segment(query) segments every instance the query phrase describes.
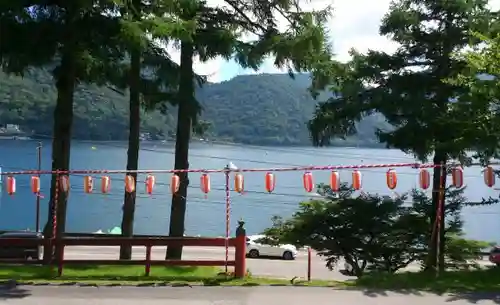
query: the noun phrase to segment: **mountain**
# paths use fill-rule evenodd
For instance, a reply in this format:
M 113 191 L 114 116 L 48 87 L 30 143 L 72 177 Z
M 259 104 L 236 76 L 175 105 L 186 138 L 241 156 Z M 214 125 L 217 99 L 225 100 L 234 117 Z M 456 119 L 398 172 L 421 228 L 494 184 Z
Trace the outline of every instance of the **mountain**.
M 294 80 L 284 74 L 241 75 L 223 83 L 209 83 L 198 89 L 195 95 L 203 107 L 202 120 L 209 122 L 211 126 L 204 137 L 211 139 L 232 141 L 240 143 L 262 145 L 311 145 L 306 124 L 311 117 L 317 102 L 311 98 L 307 90 L 310 80 L 308 74 L 297 74 Z M 52 114 L 56 99 L 56 93 L 51 75 L 47 71 L 39 69 L 31 69 L 21 78 L 0 73 L 0 125 L 13 124 L 19 125 L 25 133 L 49 137 L 52 133 Z M 75 96 L 74 121 L 73 134 L 75 139 L 112 140 L 126 140 L 128 131 L 128 98 L 110 89 L 89 85 L 80 85 Z M 150 135 L 152 139 L 160 139 L 172 137 L 175 133 L 175 125 L 176 109 L 172 107 L 166 115 L 156 112 L 144 113 L 141 124 L 143 133 Z M 376 116 L 367 118 L 359 124 L 359 134 L 347 141 L 335 141 L 335 145 L 362 146 L 372 146 L 378 144 L 374 135 L 375 128 L 386 124 L 382 118 Z

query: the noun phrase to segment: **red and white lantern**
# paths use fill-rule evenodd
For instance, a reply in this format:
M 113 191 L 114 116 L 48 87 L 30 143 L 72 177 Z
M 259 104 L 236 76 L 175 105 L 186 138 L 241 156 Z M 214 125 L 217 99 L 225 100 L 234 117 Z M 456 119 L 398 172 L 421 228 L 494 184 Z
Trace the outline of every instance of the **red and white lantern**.
M 419 174 L 419 185 L 421 189 L 426 190 L 430 187 L 431 181 L 430 174 L 428 170 L 426 169 L 420 169 Z
M 339 191 L 340 187 L 340 176 L 339 172 L 335 171 L 332 171 L 330 177 L 330 186 L 332 191 L 337 192 Z
M 397 174 L 395 170 L 393 169 L 389 169 L 386 173 L 386 182 L 389 189 L 394 190 L 397 186 Z
M 111 180 L 109 176 L 102 176 L 101 179 L 101 193 L 106 194 L 110 192 L 111 188 Z
M 125 189 L 127 193 L 131 193 L 135 192 L 135 180 L 133 176 L 131 175 L 126 175 L 125 178 Z
M 62 192 L 68 193 L 70 188 L 70 184 L 69 177 L 68 175 L 64 175 L 60 176 L 60 182 L 59 180 L 60 186 L 60 188 Z
M 314 185 L 313 176 L 311 172 L 305 172 L 303 176 L 303 185 L 306 192 L 312 192 L 314 188 Z
M 152 194 L 154 189 L 155 183 L 155 176 L 151 175 L 148 175 L 146 178 L 145 183 L 146 193 L 150 195 Z
M 171 178 L 170 185 L 170 189 L 172 194 L 174 194 L 178 192 L 180 185 L 180 178 L 177 174 L 173 174 Z
M 483 174 L 484 176 L 484 180 L 485 184 L 489 187 L 493 187 L 495 184 L 495 174 L 494 170 L 491 166 L 487 166 L 484 170 Z
M 10 195 L 14 195 L 16 191 L 16 178 L 8 175 L 6 183 L 7 194 Z
M 85 176 L 84 179 L 84 192 L 87 193 L 92 193 L 93 191 L 94 184 L 93 183 L 93 178 L 90 176 Z
M 35 194 L 39 194 L 40 192 L 40 177 L 36 176 L 32 176 L 31 179 L 31 191 Z
M 270 193 L 274 191 L 275 187 L 275 183 L 276 183 L 275 179 L 275 175 L 273 173 L 269 172 L 267 172 L 265 176 L 265 188 L 268 193 Z
M 208 194 L 210 191 L 211 190 L 210 177 L 208 174 L 202 174 L 200 178 L 200 187 L 202 192 L 206 194 Z
M 352 188 L 356 190 L 360 190 L 362 186 L 362 175 L 360 171 L 356 170 L 355 169 L 352 173 Z
M 464 184 L 464 178 L 463 169 L 460 167 L 456 167 L 452 169 L 452 185 L 457 188 L 462 188 Z
M 244 178 L 243 174 L 239 173 L 236 173 L 234 177 L 234 187 L 235 191 L 239 193 L 243 193 L 244 191 Z

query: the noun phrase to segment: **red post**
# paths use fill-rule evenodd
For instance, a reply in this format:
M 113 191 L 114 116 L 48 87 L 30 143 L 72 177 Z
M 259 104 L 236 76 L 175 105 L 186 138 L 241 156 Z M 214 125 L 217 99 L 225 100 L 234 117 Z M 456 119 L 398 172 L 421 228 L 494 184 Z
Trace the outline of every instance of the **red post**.
M 145 276 L 149 276 L 150 275 L 151 267 L 151 253 L 152 247 L 149 243 L 147 246 L 146 244 L 146 254 L 145 271 Z
M 239 220 L 238 225 L 236 230 L 235 257 L 235 271 L 234 273 L 236 278 L 244 278 L 246 274 L 246 232 L 243 226 L 244 222 Z
M 308 258 L 307 263 L 308 261 L 307 270 L 307 280 L 310 281 L 311 281 L 311 274 L 312 258 L 312 252 L 311 247 L 308 247 Z
M 58 266 L 58 276 L 61 277 L 63 273 L 64 260 L 64 256 L 65 246 L 64 244 L 60 242 L 58 246 L 55 248 L 59 250 L 57 254 Z

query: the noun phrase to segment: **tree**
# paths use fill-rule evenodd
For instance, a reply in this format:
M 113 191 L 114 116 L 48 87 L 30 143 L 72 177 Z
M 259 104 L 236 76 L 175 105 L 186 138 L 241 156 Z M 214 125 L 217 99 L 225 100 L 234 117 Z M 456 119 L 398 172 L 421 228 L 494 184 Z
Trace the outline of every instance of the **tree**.
M 405 196 L 394 198 L 382 197 L 377 195 L 363 194 L 354 198 L 353 191 L 344 186 L 338 197 L 328 186 L 323 185 L 318 188 L 320 194 L 324 195 L 325 199 L 313 200 L 301 203 L 298 211 L 289 220 L 284 220 L 277 216 L 273 218 L 273 226 L 263 233 L 277 243 L 289 243 L 301 246 L 308 245 L 325 258 L 327 267 L 331 269 L 342 259 L 353 267 L 353 271 L 356 276 L 362 276 L 366 268 L 394 272 L 405 267 L 411 263 L 422 259 L 422 251 L 425 247 L 428 228 L 426 219 L 419 214 L 413 214 L 411 208 L 405 206 Z
M 135 184 L 133 192 L 124 191 L 124 201 L 121 227 L 123 236 L 132 237 L 134 220 L 138 164 L 139 158 L 140 140 L 141 108 L 148 110 L 155 110 L 159 108 L 165 112 L 167 103 L 175 104 L 176 93 L 180 71 L 179 67 L 159 45 L 158 41 L 165 42 L 172 38 L 183 38 L 189 30 L 190 19 L 183 23 L 173 18 L 172 10 L 181 4 L 175 1 L 158 0 L 145 2 L 141 0 L 126 1 L 120 10 L 125 21 L 124 27 L 130 31 L 123 52 L 130 56 L 130 62 L 125 65 L 124 72 L 120 84 L 129 88 L 129 133 L 127 157 L 127 174 L 132 176 Z M 120 246 L 120 259 L 131 259 L 132 246 Z M 194 74 L 193 78 L 199 81 L 205 80 Z
M 322 62 L 330 59 L 330 54 L 325 35 L 324 26 L 329 9 L 318 12 L 304 12 L 299 5 L 299 1 L 294 0 L 274 2 L 264 1 L 247 2 L 231 0 L 225 0 L 226 7 L 208 7 L 205 1 L 191 1 L 191 7 L 182 11 L 179 16 L 183 20 L 197 20 L 196 32 L 190 40 L 180 40 L 181 57 L 180 64 L 179 103 L 175 155 L 175 170 L 185 170 L 189 168 L 188 156 L 192 127 L 201 109 L 195 102 L 193 78 L 193 56 L 198 55 L 202 61 L 219 56 L 226 58 L 234 57 L 242 66 L 258 69 L 266 55 L 274 55 L 276 66 L 288 68 L 291 75 L 295 71 L 311 70 Z M 189 182 L 187 172 L 179 172 L 180 182 L 179 191 L 172 197 L 169 236 L 182 237 L 184 233 L 187 191 Z M 166 259 L 181 259 L 182 247 L 174 246 L 167 248 Z M 288 22 L 288 30 L 280 32 L 276 21 L 278 16 Z M 243 37 L 250 34 L 258 38 L 249 41 Z
M 433 176 L 433 199 L 434 211 L 438 210 L 442 185 L 446 185 L 446 176 L 441 181 L 441 171 L 446 172 L 446 162 L 453 160 L 469 161 L 467 150 L 487 151 L 489 147 L 498 145 L 498 138 L 491 135 L 491 130 L 481 125 L 482 120 L 491 113 L 488 103 L 468 99 L 469 88 L 446 81 L 461 73 L 466 64 L 462 59 L 453 56 L 453 52 L 465 48 L 468 44 L 476 45 L 480 42 L 470 32 L 488 33 L 496 17 L 487 9 L 488 1 L 484 0 L 433 1 L 399 0 L 393 2 L 380 27 L 380 33 L 400 44 L 397 50 L 393 55 L 384 52 L 370 51 L 365 55 L 352 51 L 353 61 L 333 71 L 338 74 L 331 82 L 336 97 L 319 104 L 309 127 L 315 145 L 327 145 L 332 137 L 343 137 L 356 132 L 356 124 L 362 117 L 377 113 L 383 114 L 393 128 L 376 131 L 380 142 L 416 156 L 419 160 L 424 161 L 431 156 L 435 166 Z M 428 267 L 432 269 L 437 265 L 437 238 L 432 238 L 432 245 Z M 445 218 L 442 213 L 440 228 L 444 227 Z M 444 257 L 440 256 L 440 266 L 444 266 Z M 444 231 L 440 231 L 440 238 L 444 240 Z M 444 252 L 444 244 L 441 244 L 440 254 Z M 435 224 L 436 215 L 431 223 Z
M 116 48 L 110 47 L 120 35 L 120 28 L 117 17 L 102 14 L 115 8 L 113 1 L 102 1 L 80 0 L 61 3 L 57 1 L 3 1 L 0 7 L 0 25 L 2 40 L 0 56 L 2 67 L 6 72 L 22 74 L 28 66 L 52 66 L 57 92 L 57 101 L 54 113 L 54 133 L 52 149 L 52 171 L 64 171 L 69 170 L 71 133 L 73 114 L 73 97 L 75 88 L 79 83 L 90 82 L 105 84 L 107 75 L 102 71 L 114 71 L 110 66 L 123 57 Z M 65 230 L 67 199 L 65 192 L 58 192 L 56 185 L 57 175 L 53 175 L 51 183 L 51 211 L 44 233 L 46 237 L 52 237 L 52 227 L 53 212 L 57 205 L 57 231 L 58 236 Z M 46 251 L 47 255 L 53 251 Z
M 273 226 L 264 231 L 265 237 L 258 242 L 273 244 L 291 243 L 300 246 L 309 246 L 325 258 L 327 267 L 331 269 L 343 258 L 352 268 L 355 276 L 361 276 L 367 271 L 395 272 L 414 262 L 423 263 L 429 252 L 429 246 L 427 242 L 431 220 L 434 214 L 432 200 L 419 190 L 413 190 L 408 194 L 392 198 L 369 194 L 354 196 L 353 191 L 344 184 L 339 193 L 334 193 L 328 186 L 318 185 L 318 193 L 322 195 L 323 199 L 313 199 L 301 203 L 298 211 L 290 219 L 284 219 L 278 216 L 273 217 Z M 481 258 L 479 253 L 488 243 L 463 239 L 463 224 L 461 213 L 463 207 L 481 204 L 467 201 L 463 196 L 463 190 L 450 187 L 447 191 L 445 215 L 449 216 L 444 230 L 447 241 L 445 251 L 448 267 L 457 268 L 467 267 L 471 262 Z
M 467 98 L 459 101 L 463 103 L 466 109 L 470 99 L 475 104 L 483 104 L 482 108 L 489 108 L 491 112 L 485 113 L 481 119 L 481 126 L 484 131 L 484 137 L 483 142 L 490 145 L 482 148 L 482 150 L 477 152 L 479 158 L 482 163 L 488 163 L 491 157 L 498 158 L 498 134 L 496 128 L 500 123 L 500 103 L 499 99 L 500 93 L 500 35 L 493 33 L 488 36 L 478 33 L 473 33 L 482 43 L 471 50 L 466 51 L 460 50 L 454 55 L 458 59 L 467 63 L 462 72 L 462 73 L 447 80 L 454 85 L 465 86 L 469 90 Z M 470 110 L 464 109 L 470 112 Z

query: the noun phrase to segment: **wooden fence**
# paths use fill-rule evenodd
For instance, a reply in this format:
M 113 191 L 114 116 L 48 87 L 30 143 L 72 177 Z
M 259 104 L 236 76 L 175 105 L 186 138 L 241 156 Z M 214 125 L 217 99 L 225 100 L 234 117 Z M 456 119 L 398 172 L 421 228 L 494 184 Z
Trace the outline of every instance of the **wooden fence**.
M 104 237 L 100 238 L 88 237 L 66 237 L 54 240 L 48 239 L 8 238 L 0 238 L 0 247 L 8 248 L 11 247 L 24 247 L 51 246 L 58 250 L 55 254 L 55 258 L 54 263 L 57 264 L 59 277 L 63 274 L 64 265 L 68 264 L 73 265 L 144 265 L 146 277 L 150 275 L 151 266 L 166 266 L 170 265 L 181 266 L 234 266 L 234 275 L 238 278 L 244 278 L 246 271 L 246 236 L 243 235 L 228 239 L 228 247 L 235 247 L 235 256 L 233 260 L 152 260 L 151 255 L 152 247 L 157 246 L 185 246 L 222 247 L 226 246 L 226 238 L 201 238 L 193 237 L 173 238 L 169 237 L 155 238 L 148 238 L 134 237 L 130 238 L 118 237 Z M 141 260 L 108 260 L 64 259 L 65 246 L 143 246 L 146 248 L 145 259 Z M 1 259 L 0 263 L 23 264 L 39 264 L 39 261 L 30 261 L 18 259 Z

